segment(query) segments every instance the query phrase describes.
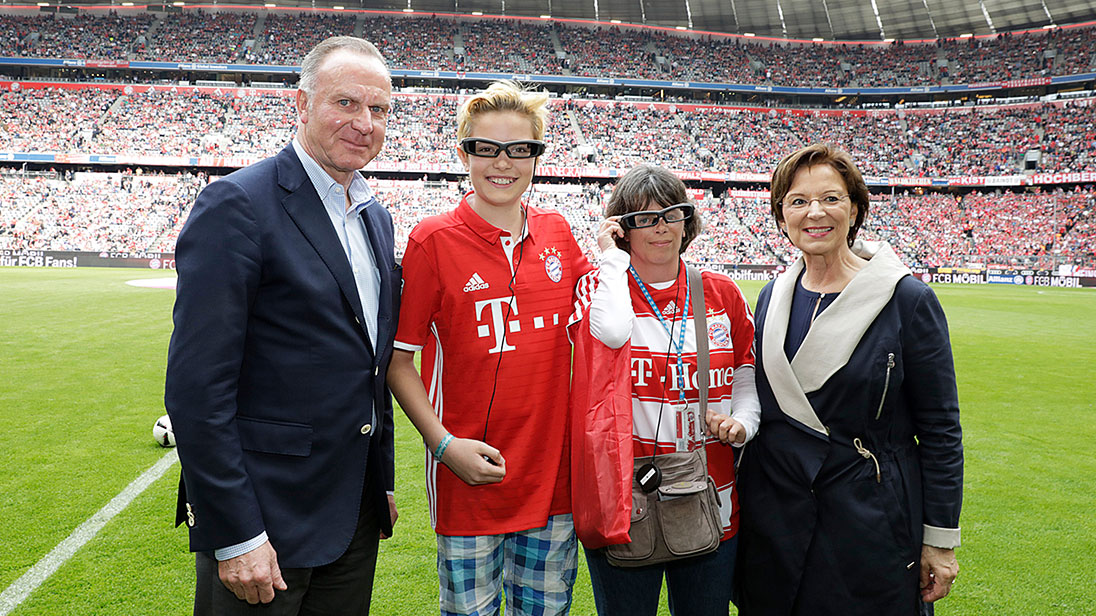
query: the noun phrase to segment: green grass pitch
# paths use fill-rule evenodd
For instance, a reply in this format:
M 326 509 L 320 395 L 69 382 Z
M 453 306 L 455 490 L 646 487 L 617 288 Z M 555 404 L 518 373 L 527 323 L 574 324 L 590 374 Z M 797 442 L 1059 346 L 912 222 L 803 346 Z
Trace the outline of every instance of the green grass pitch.
M 948 314 L 958 372 L 966 451 L 965 504 L 962 519 L 964 545 L 958 552 L 962 575 L 951 596 L 939 604 L 938 614 L 979 616 L 1096 614 L 1096 388 L 1096 291 L 994 286 L 943 286 L 935 288 Z M 0 591 L 8 587 L 82 523 L 167 452 L 152 442 L 151 427 L 160 413 L 173 292 L 127 286 L 125 280 L 166 275 L 162 272 L 119 269 L 0 269 Z M 186 550 L 186 530 L 173 528 L 177 465 L 134 501 L 12 613 L 16 615 L 189 615 L 194 562 Z M 422 474 L 423 450 L 414 427 L 397 411 L 397 497 L 401 515 L 394 538 L 382 543 L 374 597 L 375 615 L 436 615 L 435 543 L 429 525 Z M 589 578 L 581 564 L 572 613 L 584 616 L 594 614 Z M 743 283 L 747 298 L 755 298 L 761 283 Z

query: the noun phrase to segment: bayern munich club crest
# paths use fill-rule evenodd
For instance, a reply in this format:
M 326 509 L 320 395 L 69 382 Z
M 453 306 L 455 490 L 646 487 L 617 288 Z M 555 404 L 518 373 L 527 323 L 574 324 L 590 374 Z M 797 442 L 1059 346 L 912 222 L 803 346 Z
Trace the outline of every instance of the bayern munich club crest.
M 552 282 L 557 283 L 561 281 L 563 273 L 563 266 L 557 248 L 546 248 L 540 255 L 540 259 L 544 262 L 545 270 L 548 277 Z
M 708 336 L 713 346 L 724 348 L 728 347 L 731 341 L 729 328 L 724 323 L 716 322 L 708 325 Z

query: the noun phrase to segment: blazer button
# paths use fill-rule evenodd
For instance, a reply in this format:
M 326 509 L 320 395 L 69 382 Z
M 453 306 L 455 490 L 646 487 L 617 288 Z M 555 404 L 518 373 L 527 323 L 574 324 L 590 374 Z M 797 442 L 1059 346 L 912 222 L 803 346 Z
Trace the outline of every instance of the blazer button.
M 361 433 L 364 435 L 368 435 L 371 431 L 372 427 L 371 424 L 364 424 L 361 429 Z

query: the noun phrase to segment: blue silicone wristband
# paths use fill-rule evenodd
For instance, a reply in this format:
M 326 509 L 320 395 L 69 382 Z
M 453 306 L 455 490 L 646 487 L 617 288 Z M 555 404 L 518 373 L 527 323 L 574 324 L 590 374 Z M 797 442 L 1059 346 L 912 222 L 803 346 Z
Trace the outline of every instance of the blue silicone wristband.
M 455 437 L 451 433 L 447 433 L 433 453 L 434 457 L 440 462 L 445 451 L 450 443 Z

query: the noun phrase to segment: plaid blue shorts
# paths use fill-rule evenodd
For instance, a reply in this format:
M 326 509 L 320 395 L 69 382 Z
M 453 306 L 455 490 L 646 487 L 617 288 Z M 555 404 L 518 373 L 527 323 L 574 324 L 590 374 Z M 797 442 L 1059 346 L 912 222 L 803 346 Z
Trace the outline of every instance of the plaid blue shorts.
M 469 536 L 437 536 L 440 610 L 442 616 L 494 616 L 498 614 L 505 592 L 507 616 L 549 616 L 564 615 L 569 612 L 577 569 L 577 547 L 571 514 L 550 516 L 545 527 L 499 535 Z

